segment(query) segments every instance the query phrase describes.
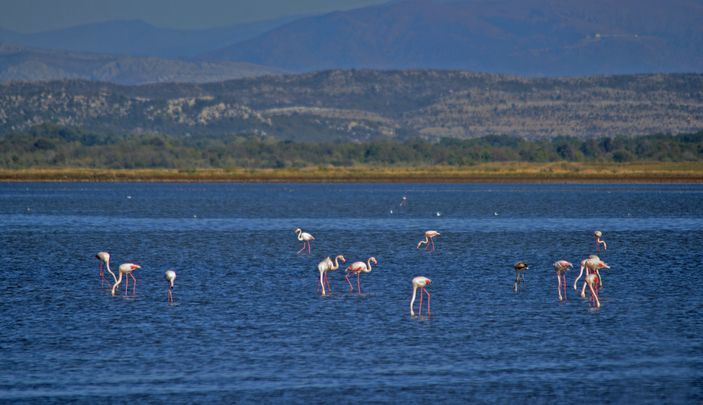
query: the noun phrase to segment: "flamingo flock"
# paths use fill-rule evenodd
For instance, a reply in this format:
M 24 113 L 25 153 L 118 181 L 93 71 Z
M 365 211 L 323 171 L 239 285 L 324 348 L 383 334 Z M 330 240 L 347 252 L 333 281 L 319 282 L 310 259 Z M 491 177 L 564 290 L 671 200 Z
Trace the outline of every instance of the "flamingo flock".
M 597 256 L 593 254 L 580 262 L 580 272 L 574 283 L 574 290 L 578 291 L 578 282 L 585 273 L 580 295 L 582 299 L 586 297 L 586 286 L 590 290 L 590 304 L 596 308 L 601 308 L 601 301 L 599 297 L 599 291 L 603 286 L 603 281 L 599 270 L 611 268 Z M 102 288 L 105 282 L 104 269 L 112 276 L 114 283 L 111 287 L 111 295 L 116 297 L 118 288 L 125 279 L 125 296 L 129 290 L 129 278 L 133 281 L 133 295 L 136 295 L 137 280 L 134 274 L 142 266 L 134 263 L 123 263 L 118 268 L 118 276 L 111 270 L 110 263 L 111 256 L 108 252 L 100 251 L 94 257 L 99 260 L 99 275 Z M 423 296 L 427 296 L 427 316 L 431 315 L 430 304 L 431 295 L 427 289 L 432 281 L 424 276 L 416 276 L 411 280 L 412 292 L 410 303 L 410 316 L 415 316 L 414 306 L 419 289 L 420 294 L 418 316 L 422 316 Z M 329 256 L 318 263 L 319 281 L 322 296 L 327 296 L 332 290 L 328 276 L 329 272 L 339 269 L 341 262 L 346 264 L 346 258 L 342 255 L 336 255 L 333 259 Z M 372 265 L 378 265 L 377 259 L 373 256 L 364 261 L 355 261 L 346 268 L 344 277 L 349 286 L 349 291 L 353 293 L 354 287 L 349 277 L 356 275 L 357 279 L 357 291 L 361 295 L 360 277 L 362 273 L 370 273 L 373 269 Z M 562 259 L 556 261 L 552 265 L 557 277 L 557 299 L 564 302 L 567 298 L 567 287 L 566 272 L 574 266 L 571 262 Z M 516 273 L 512 289 L 517 292 L 524 287 L 525 279 L 525 271 L 529 269 L 528 263 L 519 260 L 513 266 Z M 309 233 L 305 232 L 300 228 L 296 228 L 294 232 L 298 241 L 302 241 L 303 245 L 297 254 L 307 251 L 311 255 L 311 241 L 316 239 Z M 431 252 L 435 250 L 434 238 L 441 235 L 437 230 L 429 230 L 424 232 L 424 239 L 417 244 L 416 249 L 424 245 L 426 251 Z M 167 270 L 164 274 L 164 279 L 168 283 L 167 296 L 167 303 L 173 303 L 173 290 L 175 286 L 176 274 L 175 270 Z M 606 242 L 602 240 L 602 232 L 597 230 L 593 232 L 597 252 L 602 245 L 604 253 L 607 248 Z M 406 205 L 408 200 L 404 196 L 400 205 Z

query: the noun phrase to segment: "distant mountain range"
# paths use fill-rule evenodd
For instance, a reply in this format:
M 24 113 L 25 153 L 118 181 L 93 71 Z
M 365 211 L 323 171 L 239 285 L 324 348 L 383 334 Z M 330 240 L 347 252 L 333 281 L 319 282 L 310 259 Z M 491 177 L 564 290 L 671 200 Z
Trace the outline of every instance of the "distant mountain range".
M 0 56 L 0 80 L 45 80 L 55 78 L 80 78 L 128 83 L 162 82 L 175 80 L 210 81 L 231 78 L 232 65 L 222 65 L 222 61 L 253 64 L 248 73 L 281 71 L 304 72 L 328 69 L 450 69 L 534 76 L 569 76 L 666 72 L 703 72 L 703 2 L 698 0 L 395 0 L 381 5 L 311 16 L 296 17 L 204 30 L 179 30 L 158 28 L 141 21 L 111 21 L 34 34 L 20 34 L 0 29 L 0 42 L 19 45 L 19 51 L 9 52 L 6 44 Z M 116 66 L 122 66 L 129 74 L 103 72 Z M 124 56 L 179 59 L 173 62 L 154 59 L 132 59 Z
M 428 138 L 450 137 L 465 138 L 496 134 L 529 137 L 577 136 L 582 138 L 623 135 L 630 136 L 664 133 L 691 133 L 703 129 L 703 74 L 670 74 L 557 78 L 529 78 L 457 71 L 417 70 L 391 71 L 356 70 L 337 70 L 295 75 L 279 75 L 203 84 L 159 84 L 140 86 L 126 86 L 77 80 L 39 83 L 20 82 L 0 84 L 0 134 L 29 130 L 33 126 L 48 123 L 113 134 L 156 132 L 179 136 L 215 136 L 229 134 L 258 134 L 299 141 L 336 140 L 400 139 L 416 136 Z
M 698 0 L 472 0 L 455 1 L 409 0 L 392 2 L 381 5 L 305 18 L 291 22 L 254 38 L 207 54 L 208 58 L 246 61 L 296 71 L 304 71 L 337 68 L 377 68 L 382 69 L 425 68 L 458 69 L 527 75 L 581 75 L 656 72 L 703 72 L 703 3 Z
M 110 82 L 121 84 L 140 84 L 164 82 L 212 82 L 270 74 L 279 74 L 279 70 L 247 63 L 220 61 L 182 60 L 140 56 L 121 56 L 102 54 L 56 50 L 35 49 L 0 43 L 0 82 L 17 80 L 32 81 L 41 81 L 65 79 L 79 79 Z
M 139 20 L 120 20 L 95 23 L 55 30 L 29 34 L 23 34 L 0 29 L 0 42 L 22 45 L 27 47 L 120 55 L 145 56 L 168 58 L 181 58 L 192 57 L 253 38 L 270 30 L 301 17 L 292 16 L 279 19 L 209 29 L 193 30 L 183 30 L 160 28 Z

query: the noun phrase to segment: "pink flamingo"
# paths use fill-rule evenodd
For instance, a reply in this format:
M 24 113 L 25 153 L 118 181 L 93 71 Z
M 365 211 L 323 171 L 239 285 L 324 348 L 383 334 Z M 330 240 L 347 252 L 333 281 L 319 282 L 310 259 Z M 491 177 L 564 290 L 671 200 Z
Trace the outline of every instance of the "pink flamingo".
M 596 251 L 599 251 L 599 247 L 602 243 L 603 247 L 604 252 L 605 251 L 607 250 L 607 246 L 606 242 L 601 239 L 602 235 L 602 232 L 598 230 L 597 229 L 594 233 L 596 247 Z
M 583 274 L 585 268 L 586 272 L 586 278 L 583 284 L 580 296 L 585 299 L 585 289 L 588 282 L 587 279 L 589 274 L 596 274 L 597 278 L 596 279 L 602 288 L 602 279 L 600 275 L 599 270 L 603 268 L 610 269 L 608 265 L 602 261 L 600 259 L 597 255 L 592 255 L 587 259 L 582 260 L 581 263 L 580 272 L 574 283 L 574 289 L 578 291 L 577 285 L 578 281 Z
M 134 282 L 133 293 L 134 295 L 136 292 L 136 279 L 133 274 L 133 271 L 142 267 L 139 264 L 125 263 L 119 266 L 119 277 L 116 281 L 112 288 L 112 295 L 115 296 L 116 294 L 116 290 L 119 285 L 122 281 L 123 276 L 124 274 L 126 279 L 125 290 L 125 294 L 127 294 L 129 280 L 130 279 L 126 278 L 131 276 Z
M 557 274 L 558 282 L 558 297 L 559 301 L 565 300 L 567 298 L 566 289 L 566 279 L 565 274 L 567 270 L 573 267 L 572 263 L 565 260 L 559 260 L 553 264 L 555 270 Z M 563 289 L 563 295 L 561 294 Z
M 165 273 L 165 280 L 169 283 L 168 294 L 168 303 L 172 303 L 173 302 L 172 291 L 173 290 L 176 277 L 176 272 L 172 270 L 167 270 Z M 136 282 L 135 280 L 135 284 L 136 286 Z
M 426 245 L 425 251 L 435 251 L 435 246 L 433 240 L 435 237 L 440 236 L 440 233 L 436 231 L 432 230 L 429 230 L 424 233 L 425 237 L 425 239 L 420 241 L 417 245 L 417 249 L 419 249 L 422 244 Z M 431 246 L 431 250 L 430 250 L 430 246 Z
M 377 265 L 376 257 L 370 257 L 366 263 L 361 261 L 355 262 L 348 266 L 346 270 L 347 273 L 345 277 L 350 286 L 350 291 L 353 291 L 353 287 L 349 279 L 350 274 L 356 273 L 357 277 L 357 283 L 359 294 L 361 294 L 360 283 L 360 272 L 368 273 L 372 271 L 371 262 Z
M 598 285 L 600 281 L 600 277 L 594 273 L 592 273 L 586 276 L 585 280 L 589 287 L 591 294 L 590 300 L 592 305 L 595 305 L 596 308 L 600 308 L 601 305 L 599 300 L 598 293 Z
M 105 266 L 107 270 L 112 276 L 116 283 L 116 278 L 115 274 L 111 271 L 109 263 L 110 261 L 110 254 L 102 251 L 97 253 L 95 257 L 99 260 L 99 273 L 101 280 L 101 287 L 105 286 L 104 285 L 104 277 L 103 266 Z
M 413 293 L 410 304 L 410 312 L 411 316 L 415 315 L 413 306 L 415 301 L 416 295 L 418 288 L 421 290 L 420 293 L 419 316 L 421 316 L 422 304 L 423 297 L 422 292 L 426 293 L 428 298 L 427 307 L 427 313 L 429 317 L 430 313 L 430 293 L 426 290 L 426 286 L 430 285 L 431 281 L 430 279 L 423 276 L 420 276 L 413 278 L 412 282 L 413 288 Z
M 298 227 L 295 231 L 296 235 L 297 233 L 297 238 L 299 241 L 303 241 L 303 245 L 301 249 L 297 252 L 299 254 L 305 250 L 305 249 L 307 245 L 308 253 L 310 253 L 310 241 L 315 239 L 311 234 L 304 232 L 299 228 Z
M 322 289 L 322 295 L 325 296 L 326 295 L 325 286 L 325 282 L 329 290 L 331 293 L 331 288 L 328 280 L 327 271 L 337 270 L 339 267 L 339 259 L 345 264 L 346 260 L 343 255 L 338 255 L 333 262 L 329 256 L 318 264 L 318 270 L 320 274 L 320 282 Z

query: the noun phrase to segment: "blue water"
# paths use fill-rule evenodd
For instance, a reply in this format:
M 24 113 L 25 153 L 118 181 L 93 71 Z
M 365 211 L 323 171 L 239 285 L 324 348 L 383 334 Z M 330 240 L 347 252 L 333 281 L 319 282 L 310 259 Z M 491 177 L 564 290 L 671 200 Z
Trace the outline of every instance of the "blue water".
M 703 397 L 703 185 L 394 185 L 104 184 L 0 184 L 0 401 L 143 400 L 178 402 L 302 402 L 402 401 L 543 402 L 570 401 L 700 403 Z M 601 229 L 610 249 L 600 256 L 613 268 L 603 273 L 602 307 L 594 310 L 569 287 L 568 302 L 558 303 L 552 262 L 562 258 L 576 263 L 594 251 L 592 230 Z M 332 295 L 322 298 L 317 290 L 316 264 L 328 255 L 344 254 L 350 262 L 376 256 L 379 265 L 360 278 L 364 294 L 348 293 L 342 270 L 331 273 Z M 136 296 L 112 295 L 100 286 L 95 252 L 110 251 L 114 268 L 124 262 L 140 263 Z M 419 274 L 431 278 L 432 317 L 409 317 L 410 280 Z M 524 289 L 514 294 L 512 264 L 521 259 L 530 264 Z M 295 255 L 300 246 L 293 231 L 298 226 L 313 234 L 312 255 Z M 426 229 L 440 230 L 435 253 L 414 249 Z M 175 304 L 167 305 L 164 270 L 176 269 Z M 408 196 L 408 207 L 397 207 L 403 194 Z M 566 277 L 571 284 L 578 271 L 570 271 Z

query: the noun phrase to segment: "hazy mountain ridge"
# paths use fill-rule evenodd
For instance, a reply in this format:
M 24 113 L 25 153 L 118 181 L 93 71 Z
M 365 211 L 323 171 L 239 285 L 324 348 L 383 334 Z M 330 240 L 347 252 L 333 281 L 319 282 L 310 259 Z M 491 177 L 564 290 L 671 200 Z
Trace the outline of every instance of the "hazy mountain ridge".
M 690 133 L 703 129 L 703 74 L 670 74 L 568 78 L 526 78 L 455 71 L 364 71 L 329 71 L 298 75 L 272 76 L 203 84 L 159 84 L 140 86 L 127 86 L 81 81 L 63 81 L 43 83 L 12 83 L 0 85 L 0 133 L 8 133 L 44 123 L 54 123 L 92 130 L 118 132 L 159 132 L 177 135 L 255 133 L 296 140 L 364 140 L 378 138 L 402 138 L 419 135 L 431 138 L 449 136 L 464 138 L 495 134 L 535 137 L 566 135 L 582 137 L 668 133 Z
M 305 71 L 336 68 L 425 68 L 456 69 L 529 75 L 581 75 L 661 72 L 703 72 L 703 5 L 693 0 L 673 0 L 666 3 L 654 0 L 625 0 L 614 3 L 604 0 L 585 2 L 574 0 L 469 0 L 449 2 L 426 0 L 408 0 L 296 20 L 249 40 L 206 54 L 211 59 L 243 60 L 295 71 Z
M 301 17 L 292 16 L 284 18 L 205 29 L 183 30 L 157 27 L 140 20 L 117 20 L 93 23 L 36 33 L 24 34 L 0 29 L 0 41 L 28 47 L 79 52 L 102 53 L 118 55 L 149 56 L 168 58 L 191 57 L 252 38 Z
M 138 84 L 162 82 L 213 82 L 260 75 L 279 73 L 276 69 L 245 63 L 218 61 L 195 61 L 149 57 L 108 55 L 66 51 L 35 49 L 0 43 L 0 82 L 16 80 L 33 81 L 42 81 L 68 79 L 79 79 L 99 81 L 107 81 L 122 84 Z

